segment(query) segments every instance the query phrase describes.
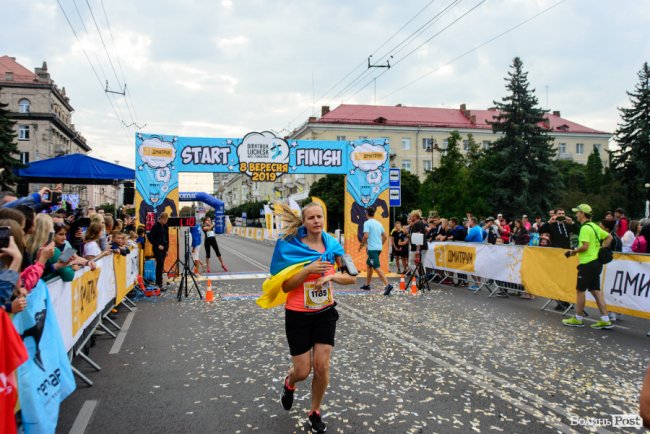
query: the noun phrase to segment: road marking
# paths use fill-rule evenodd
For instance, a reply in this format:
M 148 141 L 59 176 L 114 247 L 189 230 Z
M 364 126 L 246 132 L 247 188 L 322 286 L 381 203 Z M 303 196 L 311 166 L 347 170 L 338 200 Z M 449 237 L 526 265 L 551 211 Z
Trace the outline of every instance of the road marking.
M 132 312 L 128 313 L 123 325 L 108 354 L 118 354 L 124 341 L 127 333 L 131 325 L 134 316 L 137 309 Z
M 252 259 L 237 251 L 233 250 L 232 250 L 228 253 L 230 253 L 244 260 L 257 267 L 261 268 L 261 270 L 268 270 L 269 266 Z
M 536 404 L 545 407 L 555 413 L 568 419 L 574 416 L 559 405 L 546 400 L 521 387 L 517 386 L 493 373 L 474 365 L 462 358 L 448 352 L 444 353 L 436 346 L 398 329 L 387 330 L 383 322 L 366 313 L 338 301 L 339 310 L 359 322 L 409 350 L 417 353 L 456 374 L 460 377 L 486 390 L 523 411 L 564 433 L 571 433 L 576 432 L 573 428 L 560 421 L 556 415 L 546 415 L 538 408 L 531 406 Z M 596 431 L 603 434 L 612 434 L 611 432 L 599 426 Z M 519 397 L 511 395 L 509 391 L 522 395 Z M 475 371 L 475 375 L 466 371 L 467 370 Z M 523 398 L 527 399 L 531 402 L 525 403 Z M 489 380 L 498 385 L 489 384 Z M 451 360 L 444 360 L 443 357 Z
M 83 434 L 87 428 L 91 418 L 98 404 L 98 400 L 89 400 L 85 401 L 76 418 L 72 427 L 69 432 L 71 434 Z

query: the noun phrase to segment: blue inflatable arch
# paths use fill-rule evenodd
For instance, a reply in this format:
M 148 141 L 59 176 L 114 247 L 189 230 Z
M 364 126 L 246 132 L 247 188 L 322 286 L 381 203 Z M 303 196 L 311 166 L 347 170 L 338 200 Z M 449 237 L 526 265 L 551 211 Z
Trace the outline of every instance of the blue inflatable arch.
M 215 210 L 215 233 L 220 234 L 225 234 L 225 221 L 224 202 L 215 197 L 203 192 L 179 192 L 179 201 L 200 201 L 214 208 Z

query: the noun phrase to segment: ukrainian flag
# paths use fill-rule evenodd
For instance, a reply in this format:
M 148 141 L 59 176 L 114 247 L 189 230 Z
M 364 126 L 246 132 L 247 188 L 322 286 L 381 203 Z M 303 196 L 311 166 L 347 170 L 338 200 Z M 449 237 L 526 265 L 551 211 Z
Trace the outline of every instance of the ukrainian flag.
M 325 253 L 320 253 L 310 248 L 300 240 L 306 236 L 306 228 L 300 227 L 296 236 L 285 239 L 279 239 L 276 243 L 270 267 L 271 276 L 264 281 L 262 288 L 262 294 L 256 301 L 261 308 L 272 308 L 286 303 L 287 293 L 281 290 L 283 282 L 289 279 L 298 272 L 306 265 L 319 259 L 335 264 L 335 257 L 344 255 L 344 249 L 335 238 L 326 232 L 321 233 L 325 247 Z

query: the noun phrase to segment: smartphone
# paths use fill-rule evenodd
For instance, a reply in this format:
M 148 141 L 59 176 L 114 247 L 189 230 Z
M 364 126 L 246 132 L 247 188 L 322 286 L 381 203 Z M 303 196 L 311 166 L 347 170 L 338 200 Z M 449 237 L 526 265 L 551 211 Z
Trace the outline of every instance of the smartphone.
M 44 192 L 42 195 L 42 199 L 45 200 L 49 200 L 50 196 L 50 193 L 48 192 Z
M 48 235 L 48 239 L 45 245 L 48 245 L 53 241 L 54 233 L 55 235 L 54 231 L 50 231 Z
M 342 271 L 352 276 L 355 276 L 359 274 L 359 273 L 354 263 L 354 262 L 349 254 L 345 254 L 341 256 L 342 266 Z
M 11 233 L 11 228 L 8 226 L 0 226 L 0 248 L 5 248 L 9 246 L 9 241 Z
M 59 257 L 59 261 L 64 262 L 68 262 L 77 252 L 75 248 L 69 247 L 63 251 Z
M 61 192 L 53 191 L 51 195 L 51 202 L 57 204 L 61 202 L 62 198 L 62 194 Z

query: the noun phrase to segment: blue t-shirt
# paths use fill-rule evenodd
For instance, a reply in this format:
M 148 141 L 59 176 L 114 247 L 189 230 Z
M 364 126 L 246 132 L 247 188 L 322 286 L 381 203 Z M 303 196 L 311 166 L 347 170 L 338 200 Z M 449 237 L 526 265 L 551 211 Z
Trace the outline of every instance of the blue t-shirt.
M 197 223 L 197 225 L 190 227 L 191 241 L 191 245 L 193 248 L 201 245 L 201 228 Z
M 481 243 L 487 234 L 480 226 L 476 225 L 468 230 L 468 233 L 465 239 L 465 242 L 476 242 Z
M 367 220 L 364 224 L 363 232 L 368 234 L 368 238 L 367 242 L 368 250 L 381 251 L 382 249 L 382 239 L 381 234 L 384 233 L 384 229 L 381 223 L 379 223 L 375 218 Z

